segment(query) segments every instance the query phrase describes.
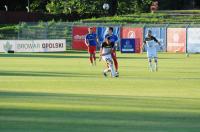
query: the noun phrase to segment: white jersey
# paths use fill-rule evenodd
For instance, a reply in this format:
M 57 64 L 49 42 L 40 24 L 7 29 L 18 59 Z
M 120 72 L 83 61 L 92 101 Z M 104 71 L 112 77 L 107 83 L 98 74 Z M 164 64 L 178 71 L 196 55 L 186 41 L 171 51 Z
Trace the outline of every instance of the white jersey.
M 157 56 L 157 50 L 156 46 L 158 41 L 155 37 L 151 36 L 153 37 L 148 38 L 150 37 L 145 38 L 145 40 L 147 47 L 147 57 L 150 58 L 156 58 Z

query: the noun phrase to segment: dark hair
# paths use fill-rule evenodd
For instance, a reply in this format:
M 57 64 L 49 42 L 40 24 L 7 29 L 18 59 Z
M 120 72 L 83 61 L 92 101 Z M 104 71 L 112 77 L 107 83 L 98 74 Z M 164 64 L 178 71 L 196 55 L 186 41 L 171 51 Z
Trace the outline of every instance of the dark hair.
M 153 32 L 151 30 L 147 30 L 149 31 L 147 32 L 151 34 Z
M 110 29 L 113 33 L 113 27 L 109 27 L 109 31 Z

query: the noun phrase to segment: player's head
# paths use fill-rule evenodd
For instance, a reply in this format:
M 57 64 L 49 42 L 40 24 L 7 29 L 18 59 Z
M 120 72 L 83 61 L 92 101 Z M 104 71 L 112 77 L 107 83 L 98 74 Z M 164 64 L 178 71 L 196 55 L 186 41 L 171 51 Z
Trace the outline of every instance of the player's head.
M 91 27 L 89 27 L 88 30 L 89 33 L 92 33 L 93 32 L 93 28 Z
M 111 34 L 113 33 L 113 27 L 109 27 L 108 29 L 108 33 Z
M 150 30 L 148 30 L 148 36 L 152 36 L 152 31 Z

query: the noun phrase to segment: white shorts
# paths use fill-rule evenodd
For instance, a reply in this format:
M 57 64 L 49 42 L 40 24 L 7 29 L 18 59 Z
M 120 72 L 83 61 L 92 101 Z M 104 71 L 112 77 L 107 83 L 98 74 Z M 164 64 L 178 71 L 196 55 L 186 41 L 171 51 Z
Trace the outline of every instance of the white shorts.
M 148 49 L 147 52 L 147 57 L 150 58 L 157 58 L 157 52 L 156 48 L 150 48 L 152 49 Z
M 110 60 L 112 60 L 112 58 L 111 54 L 103 56 L 102 55 L 102 59 L 105 61 Z

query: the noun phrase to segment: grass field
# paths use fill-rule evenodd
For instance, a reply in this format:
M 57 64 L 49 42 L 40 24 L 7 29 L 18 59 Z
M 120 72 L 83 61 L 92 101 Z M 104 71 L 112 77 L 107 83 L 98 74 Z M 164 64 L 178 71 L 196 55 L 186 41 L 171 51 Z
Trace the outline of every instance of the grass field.
M 96 67 L 89 66 L 86 52 L 73 52 L 68 51 L 68 53 L 34 53 L 29 54 L 25 53 L 15 54 L 0 54 L 0 131 L 3 132 L 99 132 L 200 132 L 200 55 L 194 54 L 188 58 L 183 54 L 159 54 L 159 72 L 155 73 L 149 72 L 147 68 L 146 54 L 122 54 L 118 53 L 120 69 L 120 78 L 105 78 L 101 73 L 104 67 L 102 63 L 98 63 Z

